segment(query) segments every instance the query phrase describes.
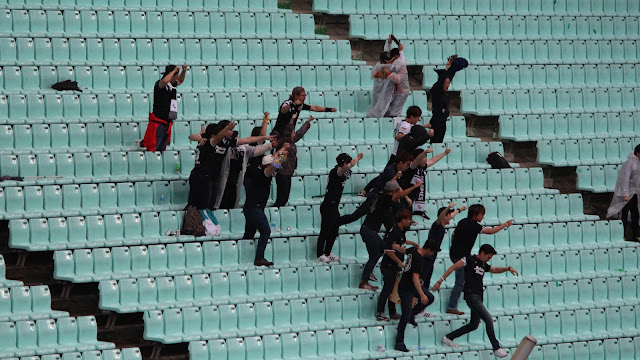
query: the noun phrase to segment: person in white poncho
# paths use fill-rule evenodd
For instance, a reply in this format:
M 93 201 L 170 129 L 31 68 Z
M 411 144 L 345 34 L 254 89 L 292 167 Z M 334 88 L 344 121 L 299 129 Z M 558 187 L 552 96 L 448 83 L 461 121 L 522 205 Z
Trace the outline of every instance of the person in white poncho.
M 372 69 L 372 76 L 374 80 L 372 103 L 367 113 L 367 117 L 381 118 L 385 116 L 390 117 L 396 117 L 401 116 L 404 105 L 410 93 L 410 87 L 406 63 L 406 59 L 403 51 L 404 47 L 393 35 L 390 35 L 380 56 L 380 62 L 375 65 Z M 392 41 L 395 41 L 398 46 L 397 48 L 391 48 Z
M 638 204 L 638 195 L 640 192 L 640 143 L 629 156 L 627 160 L 620 169 L 617 180 L 612 200 L 607 212 L 607 218 L 616 217 L 620 214 L 625 230 L 625 239 L 631 241 L 639 241 L 640 233 L 640 227 L 639 223 L 640 217 L 640 210 Z M 629 223 L 629 216 L 631 221 Z

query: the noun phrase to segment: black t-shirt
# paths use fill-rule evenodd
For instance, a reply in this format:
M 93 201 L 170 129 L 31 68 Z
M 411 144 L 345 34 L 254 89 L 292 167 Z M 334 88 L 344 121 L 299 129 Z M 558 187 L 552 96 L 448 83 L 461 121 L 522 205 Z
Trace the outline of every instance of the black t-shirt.
M 474 220 L 470 218 L 465 218 L 459 222 L 452 236 L 450 251 L 450 257 L 453 259 L 459 259 L 470 255 L 478 235 L 484 227 Z
M 292 100 L 286 100 L 281 104 L 279 109 L 286 105 L 290 107 L 288 112 L 283 114 L 279 110 L 276 123 L 271 133 L 278 132 L 280 136 L 285 136 L 285 130 L 290 123 L 294 128 L 296 123 L 299 118 L 299 115 L 302 110 L 310 110 L 311 106 L 307 104 L 303 103 L 299 105 L 294 105 Z M 296 119 L 293 120 L 294 115 L 296 115 Z
M 153 113 L 156 117 L 166 121 L 173 121 L 175 119 L 170 119 L 169 112 L 170 114 L 171 104 L 172 100 L 176 101 L 177 95 L 176 84 L 169 84 L 163 88 L 158 87 L 160 80 L 158 80 L 154 86 Z
M 393 215 L 400 204 L 392 202 L 392 196 L 388 194 L 380 194 L 376 199 L 373 209 L 366 217 L 363 223 L 363 225 L 375 231 L 380 231 L 381 226 L 384 224 L 386 229 L 391 229 L 393 225 Z
M 406 247 L 406 239 L 405 232 L 396 226 L 394 226 L 391 230 L 387 231 L 383 240 L 385 245 L 385 254 L 381 262 L 381 267 L 390 267 L 397 268 L 397 264 L 387 255 L 387 251 L 392 251 L 402 261 L 404 261 L 404 257 L 405 255 L 397 251 L 393 250 L 393 244 L 396 244 L 402 247 Z
M 475 256 L 467 256 L 465 259 L 465 265 L 464 269 L 465 275 L 465 282 L 463 290 L 465 294 L 465 296 L 470 294 L 481 295 L 483 294 L 483 277 L 486 271 L 487 273 L 491 267 L 490 265 L 481 261 Z
M 425 258 L 418 253 L 418 248 L 412 247 L 406 250 L 406 258 L 405 265 L 403 271 L 402 277 L 398 286 L 398 290 L 415 290 L 415 287 L 413 283 L 413 274 L 422 274 L 425 263 Z
M 428 236 L 428 240 L 432 240 L 436 242 L 439 246 L 442 244 L 444 236 L 445 236 L 445 227 L 442 225 L 437 223 L 437 221 L 434 221 L 430 230 L 429 231 Z
M 374 197 L 378 195 L 384 188 L 387 182 L 391 180 L 397 173 L 397 167 L 395 163 L 386 166 L 382 173 L 378 177 L 375 184 L 371 190 L 367 195 L 369 197 Z
M 449 97 L 448 92 L 445 92 L 442 88 L 442 82 L 436 82 L 433 86 L 430 93 L 431 97 L 432 105 L 432 121 L 435 120 L 446 121 L 449 115 Z
M 266 205 L 269 198 L 271 187 L 272 177 L 265 175 L 265 165 L 260 164 L 247 170 L 244 186 L 246 195 L 245 207 L 259 207 L 264 208 Z
M 398 180 L 398 182 L 402 189 L 406 189 L 412 186 L 419 180 L 423 182 L 423 188 L 425 181 L 425 175 L 427 167 L 418 166 L 414 170 L 410 167 L 406 170 L 403 173 Z
M 202 145 L 197 146 L 195 152 L 195 165 L 193 170 L 197 172 L 203 173 L 209 176 L 212 174 L 213 165 L 213 161 L 215 150 L 214 146 L 211 145 L 210 141 L 207 141 Z
M 339 204 L 346 182 L 349 178 L 351 174 L 351 171 L 345 171 L 343 175 L 341 176 L 338 175 L 338 171 L 341 167 L 337 165 L 330 172 L 328 179 L 325 196 L 322 204 L 329 205 L 335 205 Z

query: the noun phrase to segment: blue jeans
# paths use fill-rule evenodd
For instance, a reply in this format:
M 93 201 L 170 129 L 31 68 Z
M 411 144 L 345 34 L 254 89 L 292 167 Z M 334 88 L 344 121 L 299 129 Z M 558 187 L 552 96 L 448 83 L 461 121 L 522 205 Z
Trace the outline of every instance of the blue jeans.
M 457 310 L 457 305 L 463 289 L 465 283 L 464 268 L 465 267 L 455 270 L 455 283 L 450 295 L 449 304 L 448 302 L 447 310 Z M 451 258 L 451 259 L 454 264 L 461 259 L 457 259 Z
M 470 318 L 470 322 L 464 326 L 446 335 L 446 337 L 452 340 L 470 332 L 478 328 L 480 320 L 484 321 L 486 329 L 486 332 L 495 351 L 501 347 L 495 335 L 494 330 L 492 317 L 491 315 L 483 304 L 483 299 L 482 295 L 474 294 L 470 294 L 465 296 L 465 299 L 471 311 Z
M 256 250 L 255 261 L 265 259 L 265 251 L 271 232 L 270 226 L 263 208 L 259 207 L 244 207 L 243 210 L 245 217 L 245 231 L 243 239 L 252 239 L 255 235 L 256 229 L 260 234 Z
M 167 131 L 167 127 L 168 126 L 159 124 L 156 131 L 156 151 L 160 152 L 164 151 L 167 145 L 168 136 Z
M 382 239 L 377 232 L 363 225 L 360 229 L 360 232 L 362 239 L 366 246 L 369 257 L 367 262 L 364 267 L 361 282 L 368 282 L 371 274 L 381 256 L 384 254 L 384 243 Z

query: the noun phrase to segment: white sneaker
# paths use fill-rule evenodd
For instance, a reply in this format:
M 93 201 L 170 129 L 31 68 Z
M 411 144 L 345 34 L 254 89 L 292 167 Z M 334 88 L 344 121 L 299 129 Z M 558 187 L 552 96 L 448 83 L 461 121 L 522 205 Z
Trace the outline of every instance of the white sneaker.
M 327 263 L 331 262 L 330 258 L 324 254 L 319 257 L 318 256 L 318 260 L 322 262 Z
M 453 340 L 450 339 L 445 336 L 442 340 L 442 343 L 452 348 L 460 348 L 460 346 L 454 343 Z M 496 353 L 497 355 L 497 352 Z
M 508 355 L 506 351 L 501 348 L 500 348 L 496 350 L 495 349 L 494 353 L 497 357 L 502 358 L 507 357 Z
M 328 255 L 323 255 L 326 256 L 329 260 L 331 262 L 335 262 L 340 261 L 340 257 L 331 253 L 327 256 Z
M 421 316 L 427 318 L 432 318 L 437 316 L 425 310 L 424 310 L 417 314 L 418 318 L 419 317 Z

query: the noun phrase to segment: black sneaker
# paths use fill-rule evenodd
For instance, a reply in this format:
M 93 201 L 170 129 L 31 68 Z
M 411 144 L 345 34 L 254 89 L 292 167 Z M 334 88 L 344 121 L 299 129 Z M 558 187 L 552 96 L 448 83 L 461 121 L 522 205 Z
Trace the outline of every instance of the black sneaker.
M 389 318 L 393 320 L 397 320 L 401 318 L 401 315 L 396 313 L 389 316 Z
M 404 343 L 397 343 L 394 348 L 395 348 L 395 350 L 403 352 L 409 352 L 409 350 Z
M 414 326 L 415 327 L 419 326 L 418 325 L 416 321 L 415 322 L 415 317 L 413 316 L 409 319 L 408 323 Z
M 274 263 L 269 261 L 265 259 L 260 259 L 262 260 L 255 260 L 254 263 L 255 266 L 273 266 L 274 264 Z
M 388 321 L 391 319 L 388 317 L 383 313 L 377 313 L 376 318 L 377 321 Z

